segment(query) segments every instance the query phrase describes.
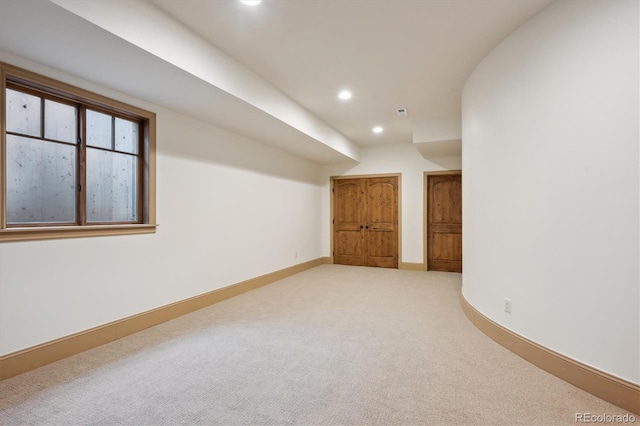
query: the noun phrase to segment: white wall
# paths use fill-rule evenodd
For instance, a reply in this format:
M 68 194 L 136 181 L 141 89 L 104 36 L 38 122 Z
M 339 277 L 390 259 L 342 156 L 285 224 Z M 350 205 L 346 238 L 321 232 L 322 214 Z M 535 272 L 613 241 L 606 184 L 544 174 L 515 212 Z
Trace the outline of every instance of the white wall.
M 361 149 L 361 158 L 360 163 L 356 164 L 336 166 L 327 166 L 323 168 L 323 177 L 325 184 L 322 190 L 322 249 L 324 256 L 331 256 L 330 232 L 330 221 L 331 217 L 330 206 L 330 177 L 335 176 L 401 173 L 402 177 L 401 197 L 402 221 L 402 245 L 400 262 L 423 263 L 423 177 L 425 171 L 457 170 L 461 168 L 461 157 L 447 157 L 439 158 L 429 161 L 422 156 L 414 144 L 408 143 L 367 147 Z
M 574 0 L 556 2 L 507 38 L 479 65 L 467 82 L 463 95 L 463 181 L 464 263 L 463 294 L 472 305 L 494 321 L 542 345 L 601 370 L 640 384 L 639 227 L 639 92 L 639 40 L 638 35 L 639 5 L 638 1 L 596 1 Z M 512 299 L 512 314 L 503 312 L 504 297 Z
M 321 194 L 320 167 L 315 164 L 154 105 L 143 102 L 13 56 L 0 51 L 0 59 L 152 111 L 157 112 L 157 220 L 160 225 L 157 234 L 9 243 L 0 244 L 0 355 L 9 353 L 144 311 L 322 256 L 321 239 L 316 225 L 321 221 Z
M 458 114 L 458 116 L 439 118 L 414 123 L 413 128 L 413 143 L 420 143 L 437 142 L 455 140 L 460 140 L 462 131 L 461 126 L 461 118 Z

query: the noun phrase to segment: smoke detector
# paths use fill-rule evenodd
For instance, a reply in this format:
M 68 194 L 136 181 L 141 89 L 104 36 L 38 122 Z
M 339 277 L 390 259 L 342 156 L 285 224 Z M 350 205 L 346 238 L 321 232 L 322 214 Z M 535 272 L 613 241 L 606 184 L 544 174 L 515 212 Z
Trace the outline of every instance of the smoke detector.
M 400 116 L 406 116 L 408 115 L 408 111 L 407 108 L 398 108 L 397 111 L 397 115 Z

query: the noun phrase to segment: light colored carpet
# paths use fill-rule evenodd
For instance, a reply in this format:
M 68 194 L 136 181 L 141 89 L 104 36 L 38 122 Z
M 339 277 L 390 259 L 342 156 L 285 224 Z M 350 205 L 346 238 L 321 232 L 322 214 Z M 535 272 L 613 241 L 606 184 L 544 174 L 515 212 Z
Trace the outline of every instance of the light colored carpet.
M 575 413 L 624 414 L 623 410 L 582 391 L 542 371 L 498 345 L 476 329 L 463 314 L 459 305 L 461 274 L 402 271 L 385 269 L 324 265 L 106 345 L 13 378 L 0 382 L 0 424 L 69 425 L 285 424 L 290 425 L 414 425 L 575 424 Z

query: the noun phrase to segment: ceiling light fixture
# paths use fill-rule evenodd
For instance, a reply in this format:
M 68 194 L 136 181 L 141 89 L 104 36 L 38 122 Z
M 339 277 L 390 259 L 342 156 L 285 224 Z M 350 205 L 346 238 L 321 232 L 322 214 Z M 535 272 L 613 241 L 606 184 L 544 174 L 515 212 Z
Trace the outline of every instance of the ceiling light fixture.
M 352 95 L 348 90 L 343 90 L 338 94 L 338 98 L 342 100 L 346 100 L 351 99 Z
M 377 126 L 372 129 L 373 132 L 378 134 L 383 132 L 383 127 L 379 126 Z
M 246 5 L 254 6 L 260 4 L 262 0 L 241 0 L 242 3 Z

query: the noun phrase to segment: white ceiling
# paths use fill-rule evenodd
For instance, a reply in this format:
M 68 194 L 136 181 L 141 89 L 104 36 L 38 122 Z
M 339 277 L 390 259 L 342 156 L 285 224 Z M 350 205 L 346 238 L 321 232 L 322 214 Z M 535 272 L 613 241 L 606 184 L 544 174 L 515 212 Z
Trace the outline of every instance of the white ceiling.
M 265 0 L 257 7 L 248 7 L 235 0 L 127 0 L 111 1 L 89 0 L 0 0 L 0 55 L 2 50 L 169 108 L 320 163 L 332 164 L 358 160 L 358 146 L 412 142 L 413 126 L 432 119 L 460 116 L 460 94 L 467 77 L 484 56 L 511 32 L 553 1 L 547 0 Z M 340 102 L 335 95 L 342 87 L 351 89 L 354 97 L 348 102 Z M 394 111 L 399 107 L 408 107 L 409 117 L 398 117 Z M 375 136 L 370 129 L 375 125 L 384 125 L 385 133 Z
M 464 83 L 477 64 L 505 37 L 549 4 L 551 0 L 265 0 L 258 6 L 247 6 L 236 0 L 151 0 L 157 5 L 237 60 L 256 72 L 273 85 L 357 144 L 368 145 L 411 142 L 413 123 L 436 118 L 459 116 L 461 94 Z M 341 88 L 350 88 L 354 96 L 350 102 L 341 102 L 335 97 Z M 409 117 L 397 117 L 397 107 L 408 107 Z M 375 135 L 370 131 L 375 124 L 386 128 L 383 134 Z

